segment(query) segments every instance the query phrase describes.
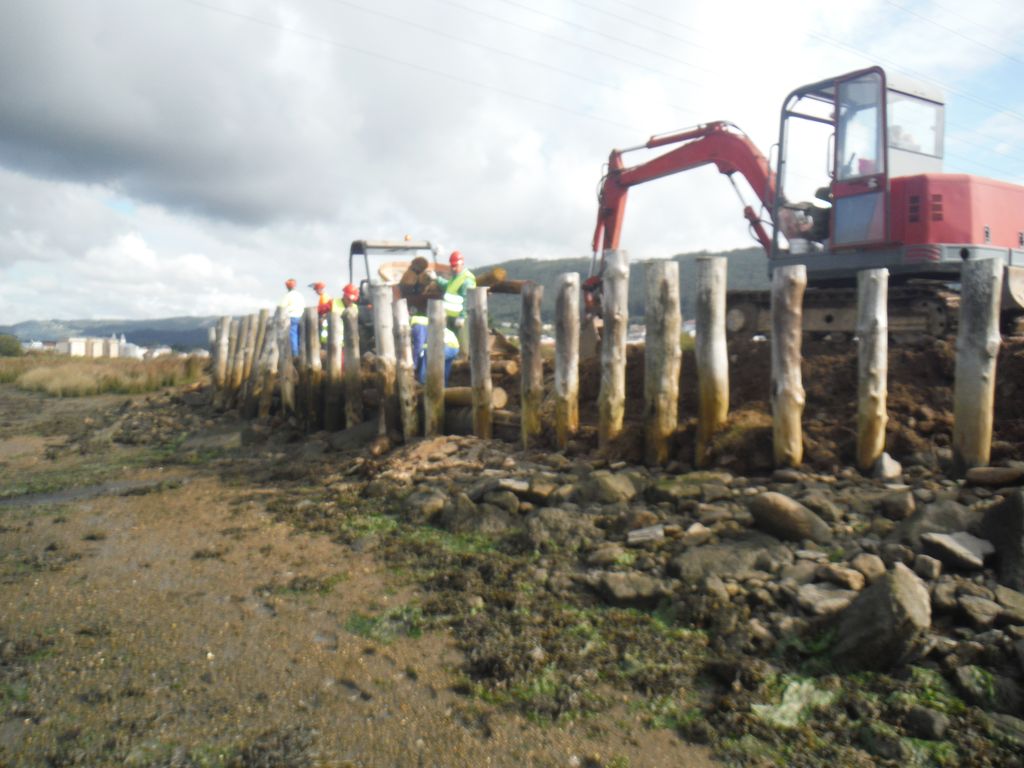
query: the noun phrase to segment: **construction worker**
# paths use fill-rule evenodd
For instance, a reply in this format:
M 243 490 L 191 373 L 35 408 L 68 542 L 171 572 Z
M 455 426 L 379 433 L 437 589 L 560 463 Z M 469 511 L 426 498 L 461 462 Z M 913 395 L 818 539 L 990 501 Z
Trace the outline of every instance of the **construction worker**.
M 444 383 L 447 387 L 450 376 L 452 364 L 458 355 L 460 349 L 458 336 L 449 328 L 445 326 L 444 333 Z M 418 327 L 423 329 L 423 340 L 418 357 L 414 356 L 414 363 L 416 367 L 418 381 L 422 384 L 426 384 L 427 364 L 427 349 L 426 316 L 415 316 L 411 321 L 418 317 L 422 317 L 424 322 L 413 324 L 413 329 Z
M 476 288 L 476 279 L 472 272 L 465 268 L 464 260 L 460 252 L 456 250 L 451 253 L 449 260 L 452 272 L 452 277 L 448 278 L 438 275 L 435 280 L 443 291 L 443 302 L 448 322 L 448 327 L 454 330 L 464 327 L 466 314 L 465 301 L 469 289 Z
M 325 292 L 326 284 L 322 282 L 317 282 L 310 284 L 316 293 L 318 298 L 317 310 L 320 328 L 320 340 L 322 345 L 326 345 L 328 338 L 328 318 L 332 308 L 333 300 L 331 296 Z
M 293 358 L 298 356 L 300 347 L 300 331 L 301 321 L 305 306 L 305 301 L 302 295 L 296 288 L 297 283 L 295 279 L 290 278 L 285 281 L 287 292 L 278 305 L 283 308 L 290 321 L 290 338 Z
M 410 317 L 410 331 L 412 351 L 412 357 L 414 365 L 414 369 L 418 371 L 421 357 L 425 348 L 428 334 L 428 319 L 426 315 L 417 313 Z

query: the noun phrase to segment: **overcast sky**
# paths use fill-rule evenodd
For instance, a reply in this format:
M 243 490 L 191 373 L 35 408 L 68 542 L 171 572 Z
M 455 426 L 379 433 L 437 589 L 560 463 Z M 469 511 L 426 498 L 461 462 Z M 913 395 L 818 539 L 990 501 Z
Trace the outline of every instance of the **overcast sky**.
M 943 88 L 947 102 L 946 170 L 1024 182 L 1024 4 L 1018 0 L 873 0 L 756 2 L 663 0 L 2 0 L 0 9 L 0 325 L 29 319 L 138 318 L 251 312 L 278 301 L 286 277 L 326 281 L 335 293 L 347 279 L 348 243 L 359 238 L 427 238 L 462 251 L 471 267 L 518 257 L 555 258 L 588 256 L 596 209 L 596 189 L 610 148 L 642 144 L 649 136 L 713 120 L 734 121 L 766 154 L 777 139 L 779 107 L 786 94 L 799 85 L 874 63 Z M 735 191 L 715 170 L 706 168 L 633 189 L 622 242 L 634 260 L 752 245 Z

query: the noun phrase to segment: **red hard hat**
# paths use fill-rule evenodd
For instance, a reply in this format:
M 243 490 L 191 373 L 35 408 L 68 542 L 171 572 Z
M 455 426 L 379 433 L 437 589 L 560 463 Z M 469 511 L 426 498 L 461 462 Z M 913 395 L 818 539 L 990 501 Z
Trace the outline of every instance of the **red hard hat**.
M 296 280 L 290 278 L 285 281 L 286 288 L 290 289 L 294 289 L 296 286 Z
M 456 250 L 451 253 L 449 261 L 452 266 L 459 262 L 463 262 L 463 258 L 460 251 Z
M 358 302 L 359 296 L 359 290 L 354 284 L 346 284 L 342 291 L 343 298 L 347 299 L 354 302 Z
M 326 284 L 323 282 L 316 282 L 310 285 L 314 290 L 319 291 L 326 289 Z

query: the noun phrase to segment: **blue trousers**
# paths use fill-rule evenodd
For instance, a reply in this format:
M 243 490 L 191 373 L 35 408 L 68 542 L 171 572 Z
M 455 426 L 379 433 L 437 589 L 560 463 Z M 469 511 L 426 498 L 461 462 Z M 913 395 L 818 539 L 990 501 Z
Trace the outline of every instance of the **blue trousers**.
M 301 318 L 290 318 L 290 337 L 293 357 L 297 357 L 299 355 L 300 345 L 300 330 Z
M 416 364 L 417 378 L 421 384 L 425 384 L 427 367 L 427 352 L 425 344 L 421 351 L 419 358 L 416 358 Z M 445 346 L 445 358 L 444 381 L 446 387 L 450 377 L 452 364 L 458 355 L 459 349 Z

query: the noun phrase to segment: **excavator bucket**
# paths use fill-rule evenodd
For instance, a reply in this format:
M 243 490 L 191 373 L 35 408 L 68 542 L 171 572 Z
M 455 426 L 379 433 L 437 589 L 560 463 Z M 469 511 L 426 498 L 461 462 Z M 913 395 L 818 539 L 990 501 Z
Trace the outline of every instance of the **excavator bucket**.
M 1016 314 L 1024 313 L 1024 267 L 1007 266 L 1004 275 L 1001 308 L 1002 312 Z

